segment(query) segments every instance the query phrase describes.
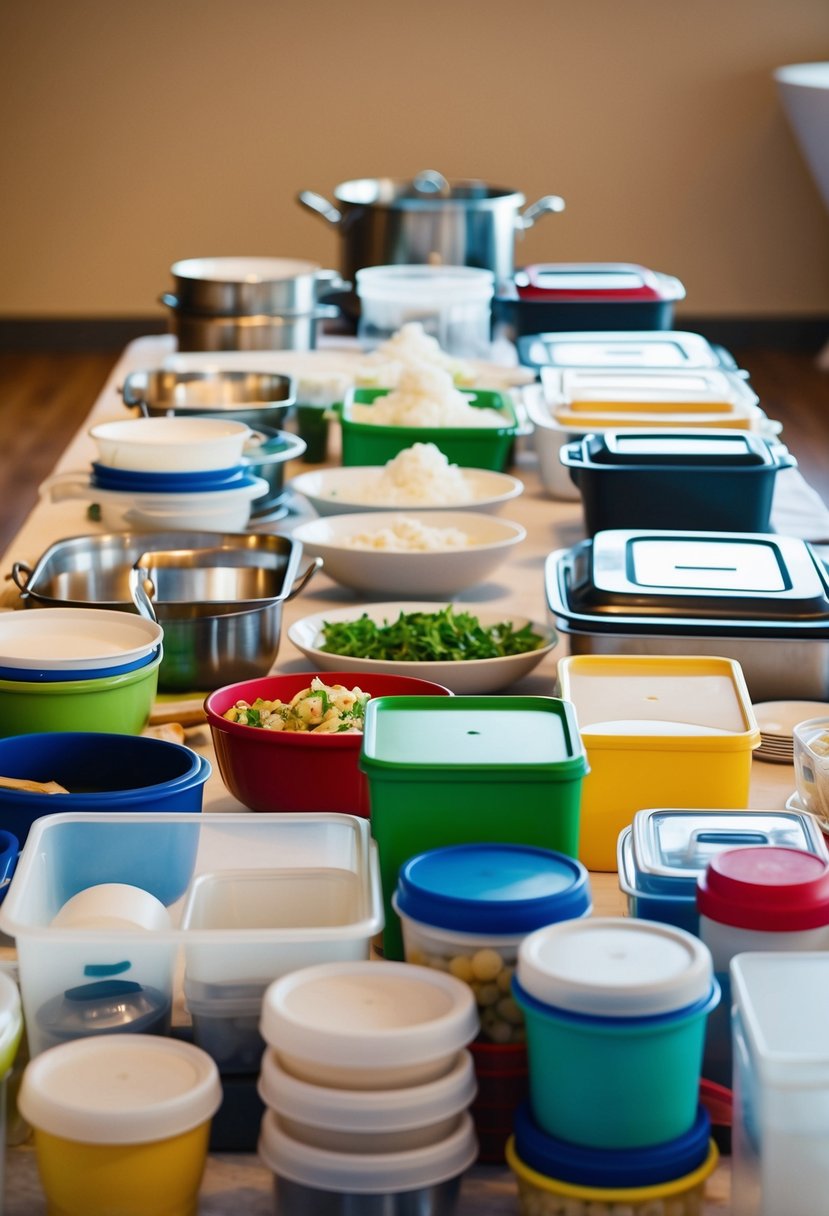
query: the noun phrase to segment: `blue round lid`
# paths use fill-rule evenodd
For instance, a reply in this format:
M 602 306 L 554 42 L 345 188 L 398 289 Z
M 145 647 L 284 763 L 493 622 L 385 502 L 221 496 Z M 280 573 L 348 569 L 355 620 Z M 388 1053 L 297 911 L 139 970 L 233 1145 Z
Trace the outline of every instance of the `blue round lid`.
M 710 1118 L 704 1107 L 699 1105 L 694 1125 L 684 1136 L 649 1147 L 637 1149 L 597 1149 L 585 1147 L 551 1137 L 537 1126 L 532 1117 L 529 1102 L 524 1102 L 516 1111 L 514 1119 L 515 1149 L 522 1162 L 541 1175 L 577 1185 L 609 1189 L 648 1187 L 673 1181 L 693 1172 L 703 1164 L 709 1152 Z
M 398 910 L 415 921 L 448 930 L 508 936 L 525 933 L 554 922 L 584 916 L 592 908 L 588 872 L 580 862 L 561 853 L 529 846 L 494 843 L 476 843 L 437 848 L 413 857 L 401 867 L 396 895 Z
M 147 471 L 123 470 L 92 462 L 92 484 L 94 488 L 105 489 L 142 491 L 164 493 L 189 492 L 207 492 L 251 483 L 246 464 L 219 470 L 193 471 Z

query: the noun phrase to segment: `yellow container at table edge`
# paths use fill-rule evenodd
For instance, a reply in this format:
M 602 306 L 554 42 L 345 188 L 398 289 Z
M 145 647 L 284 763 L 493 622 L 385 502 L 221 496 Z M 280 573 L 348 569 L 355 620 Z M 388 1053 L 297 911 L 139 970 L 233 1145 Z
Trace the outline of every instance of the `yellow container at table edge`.
M 698 1169 L 671 1181 L 637 1188 L 598 1188 L 574 1184 L 542 1175 L 529 1167 L 518 1157 L 512 1135 L 506 1144 L 506 1160 L 517 1180 L 521 1212 L 538 1216 L 544 1213 L 543 1203 L 527 1202 L 527 1199 L 536 1200 L 539 1193 L 582 1201 L 586 1204 L 626 1205 L 633 1209 L 637 1206 L 672 1198 L 678 1200 L 698 1189 L 700 1201 L 705 1183 L 719 1163 L 719 1153 L 714 1142 L 710 1140 L 708 1156 Z M 589 1211 L 586 1207 L 583 1216 L 588 1216 Z M 631 1216 L 638 1216 L 634 1209 Z M 694 1206 L 693 1211 L 701 1210 Z
M 581 731 L 590 769 L 582 784 L 579 859 L 590 870 L 615 872 L 617 867 L 617 843 L 620 832 L 629 825 L 638 810 L 661 806 L 745 809 L 748 805 L 753 749 L 760 745 L 760 735 L 740 663 L 731 659 L 705 656 L 585 655 L 561 658 L 557 669 L 561 698 L 573 703 L 579 719 L 579 708 L 572 689 L 573 676 L 584 669 L 598 674 L 606 670 L 621 678 L 645 671 L 658 675 L 729 675 L 745 729 L 723 734 L 595 734 Z

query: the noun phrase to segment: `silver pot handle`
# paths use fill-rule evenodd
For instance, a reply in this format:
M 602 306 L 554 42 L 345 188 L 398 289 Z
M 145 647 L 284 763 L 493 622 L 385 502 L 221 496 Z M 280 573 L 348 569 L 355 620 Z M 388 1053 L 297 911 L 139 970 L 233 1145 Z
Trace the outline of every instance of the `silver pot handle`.
M 556 195 L 546 195 L 532 204 L 521 214 L 516 217 L 516 227 L 522 231 L 531 228 L 539 217 L 546 213 L 560 213 L 566 208 L 564 199 Z
M 299 204 L 316 213 L 330 223 L 335 226 L 342 222 L 343 216 L 336 206 L 323 196 L 312 191 L 302 191 L 297 194 L 296 199 Z
M 288 602 L 296 597 L 304 588 L 310 580 L 323 566 L 323 559 L 318 556 L 312 559 L 309 565 L 297 579 L 294 583 L 289 594 L 285 597 L 284 602 Z
M 350 291 L 352 287 L 352 283 L 342 278 L 339 271 L 332 269 L 318 269 L 315 274 L 317 285 L 317 293 L 333 291 Z
M 151 597 L 146 588 L 145 582 L 149 581 L 147 568 L 133 566 L 129 572 L 128 580 L 130 593 L 134 604 L 139 614 L 154 623 L 159 623 Z
M 28 588 L 28 584 L 31 578 L 33 572 L 31 567 L 26 563 L 22 561 L 13 562 L 11 573 L 6 577 L 12 580 L 21 594 L 21 598 L 28 597 L 29 593 Z

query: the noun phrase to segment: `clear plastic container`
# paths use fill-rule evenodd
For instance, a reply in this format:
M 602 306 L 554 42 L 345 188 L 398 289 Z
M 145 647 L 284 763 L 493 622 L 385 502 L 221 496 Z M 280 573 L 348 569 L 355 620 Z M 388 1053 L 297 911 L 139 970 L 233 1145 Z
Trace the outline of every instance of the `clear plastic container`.
M 829 830 L 829 718 L 814 718 L 795 724 L 793 731 L 794 762 L 797 791 L 801 801 L 807 810 L 817 818 L 824 830 Z
M 452 355 L 463 357 L 486 357 L 490 347 L 491 303 L 494 292 L 494 277 L 491 271 L 461 266 L 389 265 L 365 268 L 356 272 L 356 288 L 360 303 L 358 337 L 365 348 L 372 349 L 390 337 L 407 322 L 416 321 L 421 323 L 426 333 L 437 339 L 442 349 Z

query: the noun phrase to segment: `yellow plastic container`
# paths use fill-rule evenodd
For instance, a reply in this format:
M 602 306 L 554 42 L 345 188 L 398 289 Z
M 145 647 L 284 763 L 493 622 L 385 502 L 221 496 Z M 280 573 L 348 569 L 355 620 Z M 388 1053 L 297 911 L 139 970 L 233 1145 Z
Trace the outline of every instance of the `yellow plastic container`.
M 78 1039 L 47 1050 L 30 1062 L 24 1074 L 19 1097 L 20 1110 L 34 1129 L 38 1168 L 51 1216 L 196 1216 L 198 1192 L 206 1160 L 211 1118 L 220 1105 L 222 1093 L 216 1064 L 206 1053 L 191 1044 L 150 1035 L 117 1034 Z
M 590 770 L 583 782 L 578 858 L 591 870 L 615 871 L 618 836 L 639 810 L 658 806 L 744 808 L 748 805 L 752 752 L 761 739 L 741 667 L 735 660 L 703 656 L 619 656 L 583 655 L 560 659 L 558 670 L 561 697 L 573 703 Z
M 507 1161 L 516 1178 L 519 1195 L 519 1207 L 523 1216 L 557 1216 L 565 1211 L 568 1216 L 591 1216 L 602 1213 L 630 1216 L 699 1216 L 703 1209 L 705 1183 L 716 1167 L 719 1157 L 718 1150 L 712 1140 L 706 1161 L 696 1170 L 672 1181 L 643 1187 L 611 1189 L 572 1184 L 540 1174 L 525 1164 L 518 1156 L 511 1136 L 506 1149 Z

